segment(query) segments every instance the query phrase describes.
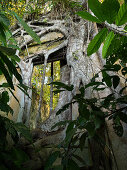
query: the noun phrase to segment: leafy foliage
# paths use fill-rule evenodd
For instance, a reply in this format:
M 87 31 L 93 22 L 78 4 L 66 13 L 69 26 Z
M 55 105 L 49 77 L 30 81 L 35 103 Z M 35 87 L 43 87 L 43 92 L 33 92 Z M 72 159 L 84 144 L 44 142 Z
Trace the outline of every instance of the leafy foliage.
M 87 54 L 88 56 L 92 54 L 97 51 L 102 43 L 105 39 L 107 35 L 108 30 L 106 29 L 108 28 L 105 28 L 101 30 L 94 38 L 90 43 L 87 50 Z
M 16 79 L 17 79 L 19 83 L 17 86 L 21 90 L 27 95 L 27 88 L 26 86 L 22 84 L 22 78 L 20 74 L 18 72 L 16 68 L 16 64 L 20 61 L 19 57 L 15 55 L 16 51 L 16 49 L 20 49 L 19 48 L 16 43 L 9 28 L 10 21 L 4 12 L 5 11 L 0 11 L 0 25 L 1 23 L 0 32 L 1 32 L 0 37 L 0 76 L 4 76 L 6 78 L 6 82 L 0 85 L 1 90 L 0 93 L 0 111 L 4 112 L 8 115 L 9 113 L 13 114 L 13 110 L 12 109 L 9 105 L 9 92 L 13 95 L 17 102 L 19 102 L 15 95 L 14 94 L 15 87 L 12 80 L 14 75 Z M 16 145 L 19 140 L 19 134 L 25 138 L 30 142 L 32 142 L 32 138 L 29 130 L 26 126 L 21 123 L 15 123 L 11 120 L 10 120 L 6 117 L 0 116 L 0 128 L 1 126 L 0 133 L 0 169 L 22 169 L 22 164 L 29 159 L 28 155 L 24 152 L 22 150 L 18 149 Z M 35 40 L 39 42 L 39 39 L 37 35 L 32 31 L 31 30 L 21 18 L 15 13 L 16 17 L 18 18 L 20 23 L 24 26 L 26 30 Z M 13 142 L 15 145 L 15 147 L 13 147 Z M 11 141 L 12 141 L 12 147 L 10 141 Z
M 92 15 L 90 14 L 86 11 L 81 11 L 76 13 L 78 14 L 78 15 L 87 20 L 94 22 L 101 23 L 101 21 Z
M 125 92 L 127 85 L 127 81 L 126 77 L 127 72 L 126 63 L 127 63 L 126 56 L 126 52 L 127 38 L 118 34 L 116 34 L 112 31 L 107 30 L 107 28 L 103 28 L 94 38 L 90 43 L 87 50 L 87 54 L 91 55 L 97 51 L 102 43 L 104 42 L 102 53 L 103 57 L 106 59 L 106 63 L 101 71 L 94 76 L 89 83 L 79 89 L 80 93 L 74 95 L 72 101 L 61 108 L 56 114 L 60 114 L 64 111 L 74 103 L 78 103 L 78 109 L 79 115 L 76 120 L 64 121 L 57 123 L 53 128 L 57 126 L 61 127 L 66 125 L 66 134 L 65 138 L 57 148 L 59 149 L 59 154 L 56 154 L 55 160 L 52 159 L 52 155 L 48 158 L 55 162 L 56 157 L 61 159 L 61 163 L 59 166 L 63 169 L 69 169 L 71 166 L 71 169 L 79 169 L 76 159 L 81 162 L 82 162 L 85 167 L 85 163 L 79 155 L 76 155 L 76 150 L 80 148 L 81 152 L 84 149 L 86 141 L 92 138 L 102 146 L 102 148 L 106 146 L 106 142 L 102 140 L 98 134 L 99 129 L 105 127 L 105 119 L 112 120 L 113 124 L 114 132 L 120 137 L 122 136 L 124 131 L 123 126 L 123 122 L 127 124 L 127 113 L 126 115 L 127 108 L 126 103 L 127 96 Z M 120 6 L 117 0 L 109 1 L 111 0 L 105 0 L 101 3 L 97 0 L 88 0 L 89 9 L 94 13 L 95 17 L 85 11 L 78 12 L 77 14 L 83 18 L 90 21 L 99 23 L 98 21 L 104 22 L 106 21 L 110 24 L 116 22 L 118 26 L 126 23 L 126 3 Z M 112 92 L 99 99 L 95 98 L 88 99 L 85 95 L 86 88 L 91 88 L 93 92 L 101 92 L 105 93 L 106 88 L 111 88 Z M 54 82 L 55 87 L 59 90 L 69 90 L 73 91 L 73 86 L 71 90 L 70 86 L 64 85 L 60 83 Z M 122 79 L 123 77 L 125 86 L 120 88 L 121 77 Z M 102 81 L 98 81 L 97 79 L 100 75 L 102 73 Z M 52 168 L 55 168 L 52 161 Z M 49 168 L 46 166 L 47 170 Z M 63 148 L 63 150 L 60 149 Z
M 116 18 L 116 25 L 120 26 L 121 25 L 125 24 L 127 21 L 127 4 L 124 3 L 120 8 L 118 14 Z

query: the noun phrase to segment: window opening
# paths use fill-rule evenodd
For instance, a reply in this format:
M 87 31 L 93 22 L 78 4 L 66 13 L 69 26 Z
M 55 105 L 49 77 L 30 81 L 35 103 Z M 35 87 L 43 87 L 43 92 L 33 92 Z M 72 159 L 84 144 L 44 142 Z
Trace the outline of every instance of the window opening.
M 51 61 L 53 62 L 47 64 L 46 71 L 45 80 L 43 90 L 43 98 L 41 112 L 41 118 L 40 122 L 45 121 L 49 116 L 55 108 L 57 106 L 59 98 L 59 94 L 54 94 L 53 91 L 53 85 L 47 85 L 50 83 L 54 81 L 60 81 L 60 61 L 54 61 L 56 62 Z M 32 95 L 32 99 L 31 116 L 31 123 L 32 128 L 35 128 L 35 121 L 38 108 L 39 100 L 40 97 L 41 83 L 43 72 L 44 65 L 42 64 L 43 65 L 38 65 L 34 66 L 31 83 L 32 85 L 33 92 Z

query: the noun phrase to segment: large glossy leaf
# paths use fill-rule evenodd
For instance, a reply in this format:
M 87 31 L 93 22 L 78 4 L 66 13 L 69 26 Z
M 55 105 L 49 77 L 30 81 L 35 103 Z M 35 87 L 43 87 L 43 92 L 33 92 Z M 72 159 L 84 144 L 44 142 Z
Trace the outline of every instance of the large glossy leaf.
M 89 56 L 96 52 L 99 48 L 102 43 L 105 39 L 108 31 L 107 28 L 103 28 L 94 38 L 89 44 L 87 50 L 87 55 Z
M 120 37 L 117 35 L 116 34 L 112 41 L 107 51 L 106 56 L 107 57 L 116 53 L 121 46 L 121 44 Z
M 119 10 L 118 14 L 116 18 L 116 25 L 120 26 L 121 25 L 125 24 L 127 21 L 127 4 L 124 3 L 123 6 L 122 4 Z
M 88 3 L 89 7 L 94 14 L 99 20 L 103 22 L 104 20 L 105 22 L 105 19 L 103 13 L 102 7 L 101 3 L 97 0 L 92 1 L 94 0 L 88 0 Z
M 75 13 L 84 19 L 94 22 L 99 23 L 101 23 L 101 21 L 86 11 L 82 11 Z
M 104 0 L 103 4 L 102 2 L 102 7 L 103 15 L 105 16 L 105 20 L 109 23 L 111 24 L 112 23 L 115 21 L 116 17 L 120 7 L 120 5 L 118 1 L 119 0 Z
M 103 59 L 104 58 L 106 57 L 106 54 L 111 43 L 115 35 L 114 32 L 111 31 L 106 38 L 106 40 L 105 40 L 102 52 Z
M 40 39 L 36 33 L 27 25 L 25 21 L 20 18 L 14 11 L 13 13 L 14 15 L 23 27 L 26 31 L 36 42 L 40 44 L 41 43 Z

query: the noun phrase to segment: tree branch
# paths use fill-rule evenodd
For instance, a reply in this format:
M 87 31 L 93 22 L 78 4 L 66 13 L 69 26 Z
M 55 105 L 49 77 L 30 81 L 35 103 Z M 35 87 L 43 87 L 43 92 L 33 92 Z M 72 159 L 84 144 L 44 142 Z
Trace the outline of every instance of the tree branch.
M 110 30 L 114 32 L 115 33 L 119 34 L 123 36 L 127 36 L 127 32 L 125 32 L 123 27 L 116 26 L 115 24 L 110 24 L 106 22 L 105 21 L 104 26 L 105 26 Z

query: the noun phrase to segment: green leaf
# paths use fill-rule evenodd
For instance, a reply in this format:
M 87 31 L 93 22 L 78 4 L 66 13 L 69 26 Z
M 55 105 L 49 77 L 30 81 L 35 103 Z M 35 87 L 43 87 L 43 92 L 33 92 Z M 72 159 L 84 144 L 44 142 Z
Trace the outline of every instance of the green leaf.
M 104 65 L 104 68 L 107 68 L 102 70 L 109 71 L 117 71 L 118 72 L 121 68 L 122 67 L 118 64 L 110 65 L 112 64 L 108 64 Z
M 119 93 L 122 94 L 123 92 L 127 87 L 127 86 L 126 86 L 122 88 Z
M 22 50 L 16 45 L 8 44 L 8 47 L 15 49 L 18 49 L 20 51 Z
M 75 124 L 75 123 L 76 122 L 72 121 L 68 124 L 66 132 L 66 136 L 69 132 L 70 131 L 72 130 Z
M 23 137 L 24 135 L 24 138 L 31 142 L 32 142 L 32 137 L 29 129 L 23 124 L 19 122 L 20 123 L 15 123 L 14 126 L 16 130 L 16 131 L 20 132 Z
M 124 67 L 121 71 L 124 76 L 127 74 L 127 67 Z
M 112 55 L 116 53 L 117 53 L 117 52 L 121 46 L 121 41 L 119 40 L 119 36 L 117 35 L 115 35 L 114 38 L 111 43 L 107 51 L 106 56 L 107 57 Z
M 86 163 L 83 158 L 78 155 L 74 154 L 71 155 L 84 165 L 86 165 Z
M 57 94 L 66 90 L 62 90 L 58 89 L 59 90 L 53 90 L 54 94 Z
M 53 164 L 59 156 L 61 154 L 59 153 L 61 152 L 58 151 L 54 152 L 51 154 L 46 162 L 45 166 L 45 170 L 50 170 Z
M 89 56 L 96 52 L 99 48 L 102 43 L 105 39 L 107 35 L 108 30 L 106 29 L 108 28 L 103 28 L 94 38 L 89 44 L 87 50 L 87 55 Z
M 119 10 L 118 14 L 116 18 L 116 25 L 120 26 L 121 25 L 125 24 L 127 21 L 127 4 L 123 3 L 125 4 L 122 4 Z
M 88 132 L 90 137 L 93 137 L 95 134 L 95 127 L 93 123 L 92 122 L 88 122 L 85 127 Z
M 12 55 L 14 56 L 10 56 L 8 57 L 15 61 L 20 62 L 20 58 L 16 55 Z
M 116 75 L 114 76 L 113 77 L 113 85 L 114 89 L 118 86 L 120 82 L 120 78 Z
M 9 96 L 7 91 L 3 91 L 2 94 L 2 98 L 3 102 L 8 103 L 9 101 Z
M 82 128 L 83 126 L 83 129 L 86 124 L 87 120 L 84 118 L 80 116 L 79 116 L 77 120 L 78 125 Z
M 22 150 L 15 148 L 11 151 L 11 153 L 12 159 L 16 165 L 20 168 L 23 162 L 24 163 L 26 161 L 30 160 L 29 159 L 28 155 Z
M 17 87 L 26 95 L 30 98 L 29 94 L 27 93 L 26 88 L 25 90 L 22 86 L 21 88 L 21 84 L 18 84 Z
M 88 134 L 85 132 L 81 135 L 79 142 L 79 146 L 81 151 L 83 151 L 83 150 L 85 146 L 86 139 Z
M 68 130 L 68 132 L 66 134 L 65 140 L 66 144 L 70 144 L 69 143 L 77 130 L 77 128 L 75 128 Z
M 57 115 L 61 114 L 63 111 L 67 110 L 72 103 L 72 102 L 65 104 L 62 108 L 57 111 L 56 114 Z
M 119 116 L 120 120 L 121 120 L 126 123 L 127 123 L 127 114 L 123 112 L 121 112 L 117 114 Z
M 103 78 L 103 82 L 104 80 L 106 84 L 109 88 L 110 87 L 112 86 L 111 77 L 112 76 L 108 76 L 110 75 L 105 72 L 107 71 L 102 71 Z
M 34 40 L 35 41 L 40 44 L 41 44 L 40 38 L 38 36 L 25 22 L 26 21 L 23 21 L 14 11 L 13 13 L 14 15 L 23 27 L 26 31 Z
M 10 88 L 8 87 L 10 87 L 8 83 L 2 83 L 4 84 L 0 85 L 0 87 Z
M 10 31 L 8 27 L 6 27 L 6 37 L 8 41 L 16 45 L 17 43 L 17 42 L 13 36 L 11 31 Z
M 104 85 L 104 83 L 102 82 L 91 82 L 87 84 L 86 83 L 85 88 L 87 88 L 93 86 L 97 86 L 98 87 L 100 85 Z
M 6 103 L 7 102 L 2 99 L 4 98 L 0 98 L 0 110 L 7 113 L 8 115 L 9 111 L 12 115 L 13 113 L 13 112 L 12 108 Z
M 127 24 L 124 28 L 124 30 L 126 30 L 127 32 Z
M 87 120 L 89 120 L 90 113 L 88 109 L 87 110 L 87 105 L 83 104 L 84 103 L 79 103 L 79 110 L 78 108 L 79 112 L 79 115 L 83 117 Z
M 2 61 L 0 59 L 0 68 L 4 75 L 8 83 L 13 90 L 14 90 L 14 87 L 11 76 L 10 75 L 8 72 L 8 69 L 7 71 L 6 67 Z
M 20 106 L 20 103 L 17 97 L 16 97 L 11 89 L 9 89 L 10 92 L 15 99 L 19 104 Z
M 0 13 L 0 24 L 2 22 L 3 23 L 7 26 L 11 25 L 10 24 L 10 21 L 9 20 L 5 15 Z
M 103 15 L 105 16 L 105 20 L 110 24 L 112 24 L 115 20 L 120 7 L 120 5 L 118 1 L 119 0 L 104 0 L 103 4 L 102 2 L 102 7 Z
M 0 51 L 9 56 L 15 55 L 16 51 L 15 49 L 2 46 L 0 46 Z
M 106 38 L 105 42 L 104 43 L 104 44 L 102 51 L 102 55 L 104 59 L 106 56 L 106 54 L 111 43 L 115 35 L 114 36 L 114 32 L 111 31 Z
M 101 23 L 101 21 L 86 11 L 80 11 L 76 13 L 76 14 L 86 20 L 93 21 L 91 22 Z
M 96 116 L 94 120 L 95 125 L 95 129 L 99 129 L 104 122 L 99 116 Z
M 72 91 L 74 87 L 73 86 L 73 85 L 70 86 L 61 82 L 55 81 L 57 82 L 53 82 L 47 85 L 51 85 L 52 84 L 56 86 L 54 87 L 58 89 L 63 88 L 69 91 Z
M 91 10 L 98 19 L 103 22 L 105 21 L 105 19 L 103 15 L 102 5 L 101 4 L 98 0 L 93 0 L 95 1 L 91 0 L 88 0 L 88 5 Z
M 79 166 L 77 164 L 74 160 L 70 159 L 68 161 L 67 170 L 80 170 Z
M 83 87 L 82 86 L 79 90 L 81 94 L 82 97 L 84 97 L 85 93 L 85 88 Z
M 3 60 L 6 64 L 8 68 L 8 69 L 17 79 L 21 84 L 22 82 L 22 78 L 20 74 L 18 72 L 15 66 L 16 65 L 12 65 L 14 64 L 9 60 L 7 56 L 6 56 L 2 53 L 0 51 L 0 55 Z
M 2 24 L 0 22 L 0 40 L 3 44 L 5 47 L 7 43 L 6 41 L 6 37 L 4 28 Z

